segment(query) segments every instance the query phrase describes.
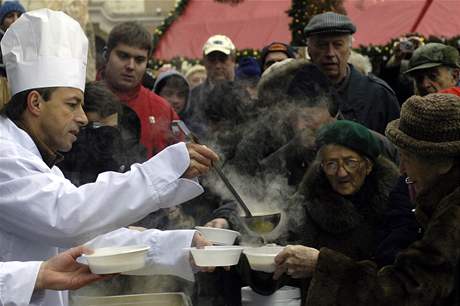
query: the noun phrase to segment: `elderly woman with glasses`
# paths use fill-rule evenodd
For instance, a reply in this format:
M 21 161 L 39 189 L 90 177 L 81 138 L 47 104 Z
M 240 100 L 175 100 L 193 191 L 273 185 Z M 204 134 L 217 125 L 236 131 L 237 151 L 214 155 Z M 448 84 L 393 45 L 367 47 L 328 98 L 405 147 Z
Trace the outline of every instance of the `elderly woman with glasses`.
M 288 219 L 286 229 L 276 242 L 281 245 L 289 245 L 283 252 L 286 261 L 293 264 L 292 266 L 280 265 L 276 274 L 277 282 L 270 281 L 274 275 L 242 268 L 243 279 L 259 294 L 270 294 L 284 285 L 300 286 L 305 300 L 309 279 L 303 278 L 302 269 L 295 269 L 294 267 L 306 265 L 303 258 L 303 246 L 318 248 L 325 247 L 345 254 L 355 260 L 372 259 L 378 246 L 384 238 L 380 233 L 382 228 L 390 192 L 397 182 L 399 173 L 395 164 L 381 155 L 381 142 L 365 127 L 358 123 L 346 120 L 339 120 L 321 127 L 316 136 L 317 153 L 315 160 L 310 166 L 299 186 L 298 191 L 288 203 L 286 213 Z
M 460 268 L 459 264 L 460 248 L 460 98 L 450 94 L 431 94 L 424 97 L 414 96 L 410 98 L 403 104 L 401 118 L 388 124 L 386 131 L 388 138 L 400 148 L 401 162 L 401 171 L 407 174 L 410 183 L 415 186 L 416 195 L 415 202 L 416 206 L 415 215 L 422 228 L 422 237 L 397 254 L 393 263 L 380 269 L 371 261 L 356 261 L 351 257 L 330 248 L 322 248 L 298 246 L 288 247 L 274 259 L 278 265 L 275 278 L 286 272 L 294 277 L 312 277 L 305 304 L 314 306 L 331 305 L 353 306 L 370 305 L 413 305 L 422 306 L 435 305 L 456 306 L 460 305 Z
M 337 251 L 343 252 L 354 259 L 369 259 L 374 256 L 374 252 L 381 239 L 379 233 L 388 201 L 389 194 L 396 182 L 398 175 L 397 167 L 387 159 L 381 156 L 381 145 L 372 133 L 365 127 L 358 123 L 346 120 L 340 120 L 324 126 L 318 131 L 316 138 L 317 152 L 316 158 L 305 175 L 296 195 L 288 206 L 289 226 L 286 235 L 285 244 L 291 244 L 296 243 L 309 246 L 320 247 L 326 246 Z

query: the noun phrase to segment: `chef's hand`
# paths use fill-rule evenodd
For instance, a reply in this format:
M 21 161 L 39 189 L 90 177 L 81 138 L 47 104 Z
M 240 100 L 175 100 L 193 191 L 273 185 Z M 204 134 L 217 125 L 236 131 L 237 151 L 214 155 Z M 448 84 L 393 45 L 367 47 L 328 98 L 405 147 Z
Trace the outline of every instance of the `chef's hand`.
M 192 240 L 192 247 L 195 247 L 200 249 L 205 247 L 206 246 L 212 246 L 212 243 L 205 238 L 199 231 L 196 231 Z
M 208 222 L 203 226 L 207 227 L 211 227 L 216 228 L 227 229 L 229 228 L 229 224 L 227 220 L 223 218 L 216 218 Z
M 77 262 L 76 259 L 84 253 L 89 255 L 93 251 L 83 246 L 79 246 L 68 250 L 57 255 L 42 263 L 39 270 L 35 286 L 36 289 L 67 290 L 73 290 L 78 289 L 95 281 L 107 279 L 114 275 L 106 275 L 102 276 L 91 273 L 88 266 Z
M 211 168 L 213 163 L 219 159 L 218 155 L 213 151 L 205 146 L 193 143 L 187 143 L 187 148 L 189 153 L 190 159 L 190 163 L 188 168 L 182 176 L 184 178 L 192 178 L 206 174 Z
M 201 233 L 197 231 L 194 236 L 193 240 L 192 241 L 192 247 L 201 248 L 212 245 L 212 243 L 204 238 L 204 237 Z M 193 259 L 193 257 L 190 253 L 190 261 L 193 267 L 197 269 L 201 272 L 213 272 L 215 269 L 215 267 L 200 267 L 196 265 Z M 224 267 L 225 270 L 228 271 L 230 270 L 230 267 Z
M 287 245 L 275 258 L 276 269 L 273 278 L 277 279 L 284 273 L 291 276 L 293 278 L 303 278 L 310 277 L 313 273 L 316 267 L 319 251 L 316 249 L 299 245 Z
M 205 239 L 203 235 L 199 232 L 197 230 L 194 235 L 192 242 L 192 247 L 200 248 L 204 248 L 206 246 L 211 246 L 212 244 L 211 242 Z M 213 272 L 215 268 L 216 267 L 200 267 L 196 265 L 193 259 L 193 257 L 190 252 L 190 261 L 193 267 L 197 269 L 202 272 Z

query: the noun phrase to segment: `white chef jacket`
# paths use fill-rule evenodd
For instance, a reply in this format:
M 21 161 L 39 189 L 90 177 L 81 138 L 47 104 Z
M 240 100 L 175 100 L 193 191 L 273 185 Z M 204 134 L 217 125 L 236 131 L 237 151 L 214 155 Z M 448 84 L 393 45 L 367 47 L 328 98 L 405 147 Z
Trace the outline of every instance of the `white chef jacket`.
M 50 169 L 44 162 L 35 144 L 30 136 L 7 118 L 0 115 L 0 261 L 30 261 L 45 260 L 57 254 L 60 248 L 66 248 L 80 244 L 94 238 L 98 235 L 107 233 L 91 246 L 96 247 L 109 245 L 146 244 L 152 246 L 152 255 L 166 247 L 169 252 L 150 257 L 149 264 L 157 266 L 156 270 L 168 270 L 178 272 L 174 267 L 187 268 L 177 275 L 189 279 L 193 278 L 188 261 L 188 253 L 181 248 L 190 245 L 194 231 L 149 231 L 145 234 L 124 229 L 109 232 L 137 221 L 155 210 L 176 205 L 188 200 L 202 193 L 203 189 L 196 181 L 180 178 L 190 163 L 188 152 L 184 143 L 180 143 L 167 148 L 143 164 L 136 164 L 131 167 L 131 171 L 124 173 L 107 172 L 98 176 L 96 182 L 77 187 L 64 177 L 61 171 L 55 166 Z M 53 291 L 46 291 L 43 301 L 32 305 L 57 306 L 67 305 L 67 295 Z
M 33 262 L 0 262 L 0 306 L 24 306 L 30 304 L 34 290 L 35 283 L 37 278 L 39 269 L 42 262 L 40 261 L 35 261 Z M 37 292 L 36 297 L 41 298 L 41 294 Z

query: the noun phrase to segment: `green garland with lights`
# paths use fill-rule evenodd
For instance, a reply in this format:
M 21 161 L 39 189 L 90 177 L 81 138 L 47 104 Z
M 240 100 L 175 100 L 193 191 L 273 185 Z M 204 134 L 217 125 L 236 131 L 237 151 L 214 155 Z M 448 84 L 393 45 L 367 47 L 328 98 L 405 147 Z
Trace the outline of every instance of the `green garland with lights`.
M 398 38 L 394 38 L 384 45 L 373 45 L 365 46 L 361 45 L 360 47 L 355 49 L 360 54 L 368 56 L 371 61 L 374 68 L 379 67 L 384 63 L 389 60 L 393 53 L 394 45 L 398 42 L 400 37 L 396 37 Z M 416 33 L 411 33 L 411 35 L 415 35 L 421 38 L 424 43 L 438 42 L 443 44 L 450 45 L 460 50 L 460 35 L 451 38 L 432 36 L 426 37 L 423 35 Z M 378 73 L 378 69 L 374 72 Z
M 198 64 L 202 64 L 202 59 L 192 59 L 184 57 L 175 57 L 170 60 L 158 60 L 152 59 L 149 66 L 152 70 L 157 70 L 164 65 L 170 65 L 176 68 L 176 70 L 180 71 L 184 64 L 184 61 L 186 66 L 190 66 Z M 236 58 L 237 62 L 241 57 L 253 57 L 259 60 L 260 56 L 260 50 L 256 49 L 243 49 L 236 51 Z
M 153 42 L 153 50 L 154 52 L 162 36 L 169 28 L 176 19 L 182 14 L 189 2 L 189 0 L 178 0 L 175 5 L 174 10 L 168 13 L 168 17 L 165 18 L 160 26 L 159 26 L 154 30 L 152 44 Z

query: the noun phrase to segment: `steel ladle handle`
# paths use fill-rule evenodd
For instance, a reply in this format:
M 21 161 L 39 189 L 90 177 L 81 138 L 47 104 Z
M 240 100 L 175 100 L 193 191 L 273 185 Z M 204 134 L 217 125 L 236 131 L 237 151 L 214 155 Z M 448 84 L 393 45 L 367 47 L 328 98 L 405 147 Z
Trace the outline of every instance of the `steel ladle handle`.
M 246 217 L 253 217 L 252 214 L 238 193 L 228 179 L 219 166 L 214 164 L 213 166 L 215 171 L 223 182 L 226 187 L 233 196 L 245 213 Z M 185 124 L 182 120 L 172 120 L 172 124 L 178 127 L 192 142 L 197 144 L 201 144 L 197 136 L 192 133 Z

